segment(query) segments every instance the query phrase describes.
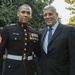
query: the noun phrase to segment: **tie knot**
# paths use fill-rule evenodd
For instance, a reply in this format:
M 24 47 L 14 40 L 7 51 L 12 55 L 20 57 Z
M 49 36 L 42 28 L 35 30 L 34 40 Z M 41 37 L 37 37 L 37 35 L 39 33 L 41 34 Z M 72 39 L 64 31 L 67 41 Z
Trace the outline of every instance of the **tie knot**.
M 52 29 L 52 27 L 48 27 L 48 31 L 51 31 Z

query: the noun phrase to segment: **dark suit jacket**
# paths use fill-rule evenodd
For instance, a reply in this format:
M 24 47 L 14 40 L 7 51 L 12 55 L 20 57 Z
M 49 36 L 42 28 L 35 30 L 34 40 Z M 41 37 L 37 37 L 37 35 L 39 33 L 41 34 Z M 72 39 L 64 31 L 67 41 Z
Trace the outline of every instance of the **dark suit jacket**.
M 63 25 L 59 23 L 59 24 L 51 39 L 51 40 L 48 46 L 48 54 L 45 53 L 43 49 L 43 48 L 41 50 L 42 54 L 41 61 L 41 65 L 42 75 L 75 75 L 75 39 L 74 28 L 72 27 L 68 27 L 70 26 Z M 46 28 L 42 30 L 41 33 L 42 37 L 41 35 L 41 48 L 42 46 L 43 47 L 43 43 L 44 39 L 47 29 L 48 28 Z

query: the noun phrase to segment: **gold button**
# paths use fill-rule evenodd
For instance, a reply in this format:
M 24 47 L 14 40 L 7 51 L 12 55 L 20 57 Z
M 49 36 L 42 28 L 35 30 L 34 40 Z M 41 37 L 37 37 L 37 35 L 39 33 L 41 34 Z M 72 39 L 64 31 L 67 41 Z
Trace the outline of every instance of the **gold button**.
M 26 32 L 26 29 L 24 29 L 24 32 Z
M 17 40 L 17 38 L 14 39 Z
M 11 66 L 8 66 L 9 69 Z
M 22 27 L 24 26 L 22 25 L 21 25 Z
M 24 55 L 25 56 L 26 56 L 25 52 Z
M 27 43 L 24 44 L 27 45 Z
M 34 38 L 30 37 L 31 40 Z
M 27 33 L 24 34 L 27 35 Z
M 36 38 L 33 39 L 36 40 Z
M 24 51 L 26 51 L 26 48 L 24 48 Z
M 26 58 L 26 54 L 24 52 L 23 56 L 23 60 L 27 59 Z
M 27 38 L 24 39 L 27 40 Z
M 27 57 L 23 57 L 23 60 L 27 59 L 25 58 Z

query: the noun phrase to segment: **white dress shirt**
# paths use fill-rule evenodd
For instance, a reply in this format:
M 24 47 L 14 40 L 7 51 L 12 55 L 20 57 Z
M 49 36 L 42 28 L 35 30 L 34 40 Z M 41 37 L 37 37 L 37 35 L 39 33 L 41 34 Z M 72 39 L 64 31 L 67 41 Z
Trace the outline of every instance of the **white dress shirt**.
M 46 33 L 43 45 L 43 48 L 46 54 L 47 54 L 48 48 L 47 49 L 48 45 L 48 37 L 49 31 L 46 32 L 48 33 Z M 52 31 L 52 35 L 53 35 L 59 23 L 58 20 L 54 26 L 53 24 Z M 49 28 L 49 27 L 48 26 L 48 28 Z

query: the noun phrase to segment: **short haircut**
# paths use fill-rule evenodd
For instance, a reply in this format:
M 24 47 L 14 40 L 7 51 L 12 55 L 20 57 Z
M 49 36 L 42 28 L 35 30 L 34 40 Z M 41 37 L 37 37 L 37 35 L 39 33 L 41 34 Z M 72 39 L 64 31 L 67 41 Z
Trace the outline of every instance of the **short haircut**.
M 24 6 L 29 8 L 30 10 L 31 15 L 32 13 L 32 9 L 28 4 L 24 4 L 20 6 L 18 10 L 18 11 L 22 8 L 20 7 L 24 7 Z
M 49 9 L 54 12 L 57 13 L 57 11 L 55 7 L 50 5 L 48 5 L 44 7 L 43 10 L 44 12 L 44 10 Z

